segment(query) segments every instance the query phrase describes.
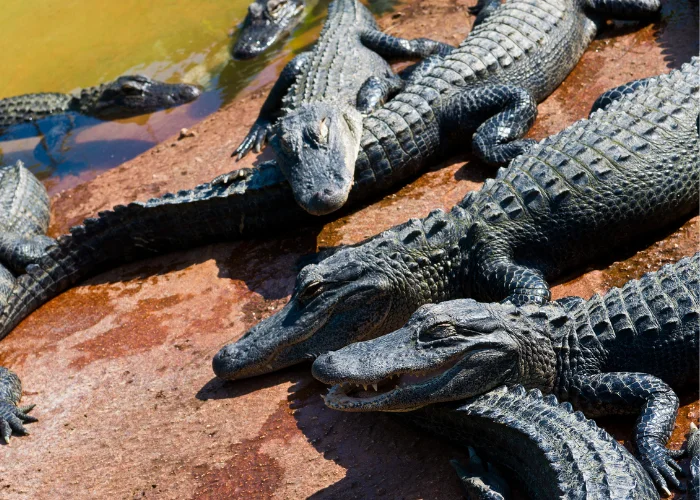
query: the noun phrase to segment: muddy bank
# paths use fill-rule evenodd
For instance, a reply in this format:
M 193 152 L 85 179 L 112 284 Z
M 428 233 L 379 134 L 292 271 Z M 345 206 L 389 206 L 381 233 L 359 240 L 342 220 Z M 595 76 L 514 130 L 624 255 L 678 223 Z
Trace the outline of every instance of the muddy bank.
M 432 208 L 449 208 L 494 172 L 464 157 L 423 174 L 417 181 L 374 204 L 320 228 L 304 229 L 279 239 L 213 245 L 143 261 L 104 273 L 65 293 L 35 312 L 0 343 L 0 362 L 22 375 L 27 403 L 37 403 L 35 414 L 41 421 L 30 426 L 32 434 L 0 448 L 0 496 L 4 498 L 304 498 L 461 498 L 461 490 L 447 459 L 464 456 L 464 451 L 409 429 L 387 415 L 344 414 L 325 409 L 319 396 L 323 389 L 304 366 L 235 384 L 214 380 L 210 360 L 220 347 L 284 305 L 293 286 L 299 258 L 320 247 L 356 242 L 411 217 L 425 216 Z M 231 105 L 192 128 L 196 136 L 170 140 L 118 168 L 52 198 L 52 232 L 55 236 L 84 218 L 113 205 L 194 186 L 224 172 L 255 163 L 255 157 L 236 163 L 229 155 L 251 126 L 268 88 L 237 98 Z M 538 121 L 530 136 L 540 139 L 584 117 L 596 96 L 609 87 L 677 67 L 697 51 L 697 4 L 674 0 L 665 6 L 663 21 L 640 28 L 619 25 L 601 34 L 563 85 L 541 106 Z M 555 285 L 555 298 L 575 293 L 585 298 L 695 252 L 697 247 L 698 217 L 657 238 L 616 254 L 622 260 L 595 263 L 584 274 Z M 380 21 L 393 34 L 409 37 L 426 36 L 455 44 L 468 34 L 472 20 L 465 12 L 470 2 L 449 0 L 407 1 Z M 671 447 L 681 447 L 689 419 L 698 419 L 697 394 L 685 394 Z M 602 422 L 621 439 L 627 439 L 632 420 Z

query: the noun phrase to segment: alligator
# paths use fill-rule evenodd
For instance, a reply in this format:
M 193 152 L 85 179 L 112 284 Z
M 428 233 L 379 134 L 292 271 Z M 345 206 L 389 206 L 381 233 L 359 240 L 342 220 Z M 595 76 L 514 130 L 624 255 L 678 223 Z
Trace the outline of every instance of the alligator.
M 106 120 L 112 120 L 131 117 L 177 106 L 194 100 L 202 93 L 198 87 L 186 84 L 170 84 L 150 79 L 140 75 L 132 76 L 122 76 L 111 82 L 83 89 L 77 95 L 58 93 L 44 93 L 28 94 L 0 99 L 0 134 L 6 133 L 4 140 L 12 139 L 16 135 L 9 131 L 10 127 L 27 123 L 32 124 L 47 117 L 56 116 L 62 118 L 53 123 L 50 131 L 45 135 L 44 140 L 47 151 L 51 151 L 74 125 L 71 117 L 74 113 Z M 37 126 L 34 135 L 43 134 Z
M 384 57 L 422 58 L 435 54 L 448 54 L 454 47 L 426 39 L 404 40 L 382 33 L 370 11 L 357 0 L 334 0 L 328 7 L 328 17 L 318 40 L 311 51 L 301 53 L 287 64 L 269 94 L 251 130 L 234 152 L 239 159 L 254 148 L 258 153 L 269 135 L 280 168 L 290 184 L 296 200 L 302 208 L 315 215 L 322 215 L 340 208 L 346 201 L 351 187 L 362 134 L 362 114 L 380 105 L 384 94 L 380 89 L 388 89 L 397 78 Z M 330 155 L 333 161 L 322 166 L 310 162 L 319 154 Z M 364 85 L 371 77 L 374 84 Z M 310 171 L 307 165 L 314 165 Z
M 639 414 L 633 438 L 641 463 L 664 493 L 670 494 L 666 483 L 681 486 L 675 475 L 680 468 L 673 459 L 678 453 L 665 447 L 673 429 L 679 402 L 673 389 L 698 385 L 700 321 L 700 252 L 693 256 L 610 290 L 603 297 L 597 294 L 587 301 L 577 297 L 569 297 L 541 306 L 530 304 L 519 308 L 510 303 L 481 303 L 469 298 L 421 306 L 403 327 L 383 337 L 354 344 L 316 358 L 312 370 L 315 377 L 325 383 L 335 384 L 325 399 L 330 408 L 349 411 L 410 411 L 432 403 L 458 400 L 482 394 L 497 386 L 518 384 L 553 394 L 560 400 L 569 401 L 588 416 Z M 379 391 L 354 395 L 352 388 L 359 385 L 383 388 Z M 395 377 L 406 377 L 397 385 L 388 383 Z
M 464 466 L 456 461 L 452 461 L 469 498 L 481 500 L 502 500 L 511 496 L 509 486 L 494 463 L 509 470 L 527 490 L 528 498 L 539 500 L 563 499 L 570 500 L 585 498 L 603 500 L 659 499 L 659 495 L 646 472 L 628 451 L 606 432 L 567 403 L 559 404 L 553 395 L 544 396 L 537 388 L 527 391 L 521 385 L 510 388 L 503 386 L 489 392 L 455 404 L 434 405 L 421 410 L 400 415 L 421 428 L 458 444 L 469 446 L 469 462 Z M 484 463 L 472 447 L 491 461 Z
M 15 256 L 33 257 L 32 251 L 41 250 L 54 241 L 45 236 L 49 221 L 49 196 L 44 186 L 19 161 L 15 165 L 0 168 L 0 247 L 0 260 L 7 262 L 19 267 L 27 263 L 16 261 Z M 0 436 L 8 444 L 13 431 L 17 433 L 27 433 L 21 422 L 32 422 L 37 420 L 26 414 L 34 406 L 17 407 L 21 394 L 21 384 L 17 375 L 0 365 Z M 15 278 L 8 269 L 0 264 L 0 311 L 6 306 L 7 299 L 15 285 Z M 11 241 L 12 244 L 2 245 Z
M 286 36 L 294 29 L 301 19 L 304 8 L 304 0 L 256 0 L 249 5 L 247 14 L 236 41 L 231 50 L 232 56 L 236 59 L 250 59 L 259 55 L 279 40 Z
M 681 69 L 647 81 L 646 86 L 617 100 L 557 134 L 550 136 L 497 172 L 496 178 L 487 180 L 480 190 L 471 192 L 448 213 L 436 209 L 423 219 L 412 219 L 355 246 L 341 247 L 325 258 L 300 270 L 288 305 L 250 329 L 241 339 L 222 348 L 213 359 L 213 370 L 220 378 L 233 380 L 264 374 L 317 357 L 321 353 L 336 350 L 353 342 L 374 338 L 400 328 L 421 305 L 459 298 L 498 301 L 508 298 L 516 305 L 546 303 L 551 298 L 547 281 L 566 275 L 594 260 L 609 258 L 613 250 L 696 214 L 700 196 L 698 154 L 699 75 L 700 59 L 695 58 Z
M 478 4 L 479 18 L 470 36 L 446 57 L 432 56 L 404 81 L 400 78 L 387 78 L 380 82 L 372 79 L 362 95 L 373 95 L 372 103 L 394 96 L 386 105 L 364 119 L 361 137 L 340 119 L 338 129 L 329 128 L 323 117 L 308 117 L 289 127 L 294 133 L 292 138 L 278 132 L 270 137 L 280 167 L 285 173 L 297 200 L 302 189 L 310 196 L 322 196 L 320 179 L 324 180 L 324 189 L 329 189 L 328 172 L 343 178 L 332 182 L 332 196 L 324 196 L 323 209 L 313 208 L 311 214 L 329 213 L 344 205 L 351 187 L 364 194 L 379 189 L 383 191 L 391 185 L 413 176 L 426 165 L 432 165 L 463 149 L 470 137 L 474 154 L 487 163 L 501 164 L 525 151 L 534 141 L 518 139 L 529 129 L 535 118 L 536 105 L 553 91 L 572 69 L 596 33 L 598 24 L 606 17 L 637 19 L 649 17 L 659 11 L 659 0 L 510 0 L 501 6 L 499 0 L 492 0 Z M 269 112 L 264 108 L 263 120 L 257 124 L 235 152 L 243 153 L 253 147 L 257 150 L 271 132 Z M 285 166 L 291 154 L 298 177 Z M 351 150 L 350 142 L 361 147 L 359 153 Z M 301 201 L 303 209 L 309 210 L 309 206 Z M 303 137 L 306 127 L 312 129 Z M 350 160 L 356 157 L 354 169 Z

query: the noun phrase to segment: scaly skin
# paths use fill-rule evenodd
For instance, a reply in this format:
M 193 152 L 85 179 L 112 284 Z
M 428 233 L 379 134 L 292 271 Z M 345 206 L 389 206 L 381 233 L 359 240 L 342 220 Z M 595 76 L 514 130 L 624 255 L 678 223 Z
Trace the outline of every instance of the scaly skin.
M 291 299 L 283 309 L 252 328 L 242 339 L 221 349 L 212 362 L 215 373 L 223 379 L 239 379 L 273 371 L 361 340 L 374 338 L 400 328 L 421 305 L 460 298 L 496 301 L 508 298 L 517 304 L 547 302 L 550 297 L 548 281 L 594 260 L 611 254 L 615 248 L 697 212 L 699 197 L 699 182 L 697 117 L 700 112 L 698 59 L 679 70 L 655 79 L 646 86 L 547 139 L 517 159 L 446 214 L 438 209 L 422 220 L 411 220 L 356 246 L 343 248 L 317 265 L 306 266 L 299 275 Z
M 325 400 L 334 409 L 353 411 L 408 411 L 436 402 L 452 401 L 485 393 L 495 386 L 520 384 L 554 394 L 561 400 L 567 400 L 590 416 L 629 414 L 639 415 L 633 440 L 642 464 L 662 491 L 669 493 L 666 480 L 679 487 L 675 472 L 681 470 L 672 458 L 679 455 L 665 448 L 675 421 L 678 399 L 671 387 L 697 386 L 699 365 L 700 307 L 700 253 L 610 291 L 604 296 L 595 295 L 588 301 L 572 297 L 543 306 L 516 307 L 511 304 L 487 304 L 468 299 L 450 301 L 421 307 L 402 329 L 377 339 L 356 343 L 318 358 L 313 367 L 313 375 L 326 383 L 371 385 L 377 387 L 395 376 L 426 376 L 422 381 L 410 380 L 384 392 L 362 396 L 350 396 L 346 387 L 335 385 Z
M 248 135 L 234 153 L 240 158 L 253 148 L 258 152 L 268 135 L 275 135 L 272 144 L 280 169 L 289 181 L 296 200 L 309 213 L 320 215 L 334 211 L 345 203 L 353 183 L 353 176 L 362 130 L 362 112 L 368 112 L 381 103 L 383 92 L 362 106 L 366 109 L 358 109 L 358 93 L 368 78 L 378 79 L 377 86 L 386 81 L 394 83 L 396 78 L 384 57 L 419 58 L 439 53 L 447 54 L 453 47 L 424 39 L 404 40 L 382 33 L 368 9 L 357 0 L 334 0 L 329 6 L 327 19 L 320 37 L 311 51 L 300 54 L 286 66 L 262 107 L 260 114 Z M 328 155 L 333 161 L 320 165 L 316 160 L 319 154 Z
M 561 404 L 551 395 L 543 398 L 539 390 L 526 391 L 521 385 L 509 389 L 502 387 L 455 405 L 439 405 L 400 415 L 429 432 L 447 438 L 452 442 L 475 447 L 492 462 L 511 470 L 527 490 L 528 498 L 539 500 L 562 499 L 615 500 L 659 499 L 659 496 L 645 471 L 629 452 L 606 432 L 566 403 Z M 453 462 L 467 491 L 467 498 L 478 500 L 503 500 L 504 482 L 491 464 L 484 465 L 470 448 L 470 461 L 466 468 Z
M 301 19 L 304 8 L 304 0 L 256 0 L 248 7 L 248 13 L 235 43 L 232 48 L 231 53 L 235 59 L 250 59 L 259 55 L 279 40 L 288 35 L 297 25 Z
M 36 121 L 49 116 L 73 112 L 104 119 L 119 119 L 157 111 L 189 102 L 198 97 L 201 92 L 197 87 L 185 84 L 167 84 L 138 75 L 134 76 L 123 76 L 112 82 L 81 90 L 78 96 L 55 93 L 46 93 L 30 94 L 0 99 L 0 132 L 14 125 Z

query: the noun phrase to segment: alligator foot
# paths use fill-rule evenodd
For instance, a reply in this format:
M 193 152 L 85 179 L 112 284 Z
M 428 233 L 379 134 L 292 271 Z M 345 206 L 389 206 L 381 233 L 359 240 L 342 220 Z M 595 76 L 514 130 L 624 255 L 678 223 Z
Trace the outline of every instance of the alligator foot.
M 28 435 L 29 433 L 23 425 L 23 423 L 28 423 L 37 422 L 38 419 L 26 413 L 33 409 L 35 405 L 30 405 L 18 407 L 11 403 L 6 401 L 0 401 L 0 435 L 6 444 L 10 444 L 10 438 L 13 433 L 17 434 Z
M 458 460 L 451 460 L 450 463 L 456 471 L 466 491 L 468 500 L 504 500 L 510 497 L 510 488 L 498 469 L 489 462 L 483 462 L 472 447 L 469 447 L 469 460 L 467 464 L 463 466 Z
M 24 428 L 23 423 L 36 422 L 37 419 L 26 414 L 33 409 L 34 405 L 19 407 L 17 405 L 21 397 L 22 391 L 21 382 L 18 376 L 13 372 L 3 367 L 0 367 L 0 436 L 5 443 L 9 444 L 12 433 L 25 435 L 30 433 Z
M 685 491 L 685 489 L 676 476 L 676 474 L 683 476 L 684 472 L 675 460 L 685 453 L 678 450 L 671 450 L 660 444 L 654 439 L 647 439 L 638 444 L 641 463 L 664 496 L 671 496 L 671 492 L 668 486 L 670 485 L 680 491 Z

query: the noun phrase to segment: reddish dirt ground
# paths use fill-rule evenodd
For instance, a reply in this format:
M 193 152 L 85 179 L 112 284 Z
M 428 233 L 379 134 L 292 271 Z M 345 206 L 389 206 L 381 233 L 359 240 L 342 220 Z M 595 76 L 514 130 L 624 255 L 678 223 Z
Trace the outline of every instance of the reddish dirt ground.
M 342 414 L 325 408 L 319 396 L 323 389 L 304 366 L 233 384 L 215 380 L 209 363 L 217 350 L 284 305 L 292 288 L 299 258 L 321 247 L 356 242 L 409 218 L 424 216 L 433 208 L 448 208 L 494 173 L 466 156 L 450 164 L 438 166 L 382 201 L 316 229 L 301 228 L 293 236 L 267 241 L 218 244 L 143 261 L 104 273 L 65 293 L 36 311 L 0 343 L 0 363 L 20 373 L 25 389 L 24 403 L 37 403 L 30 436 L 13 439 L 10 446 L 0 446 L 0 497 L 5 498 L 434 498 L 461 498 L 461 491 L 447 459 L 464 456 L 465 451 L 407 428 L 387 414 Z M 52 198 L 52 235 L 64 233 L 70 225 L 113 205 L 194 186 L 224 172 L 255 162 L 253 157 L 236 164 L 229 156 L 254 119 L 268 88 L 243 95 L 226 108 L 193 127 L 196 137 L 169 140 L 131 161 Z M 589 106 L 602 91 L 623 82 L 668 71 L 698 53 L 697 2 L 666 0 L 661 21 L 644 26 L 615 24 L 599 36 L 561 87 L 543 104 L 531 137 L 543 138 L 586 116 Z M 619 261 L 600 262 L 554 287 L 555 297 L 575 294 L 586 298 L 697 251 L 699 217 L 652 239 L 614 254 Z M 468 34 L 473 19 L 465 13 L 470 0 L 408 0 L 380 21 L 393 34 L 409 37 L 427 36 L 455 44 Z M 697 390 L 684 394 L 671 447 L 683 447 L 688 422 L 699 418 Z M 627 439 L 632 420 L 605 420 L 600 422 L 622 440 Z

